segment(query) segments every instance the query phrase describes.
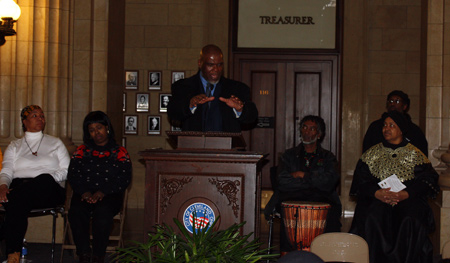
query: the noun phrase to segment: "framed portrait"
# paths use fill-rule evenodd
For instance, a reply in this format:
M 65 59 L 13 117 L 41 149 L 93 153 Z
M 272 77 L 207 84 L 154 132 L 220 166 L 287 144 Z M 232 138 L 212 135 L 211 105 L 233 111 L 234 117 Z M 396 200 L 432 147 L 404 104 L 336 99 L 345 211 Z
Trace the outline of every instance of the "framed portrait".
M 126 70 L 125 73 L 125 89 L 134 90 L 136 90 L 138 87 L 138 70 Z
M 171 127 L 171 131 L 182 131 L 181 127 L 175 126 L 172 125 Z
M 136 96 L 136 112 L 148 112 L 149 110 L 149 94 L 147 93 L 137 93 Z
M 126 137 L 122 137 L 122 146 L 126 148 Z
M 151 90 L 161 90 L 162 82 L 162 71 L 149 71 L 148 74 L 148 89 Z
M 172 84 L 177 81 L 181 79 L 184 79 L 185 77 L 185 72 L 183 71 L 172 71 Z
M 172 96 L 171 94 L 160 94 L 159 103 L 159 112 L 167 112 L 167 108 L 170 100 Z
M 126 101 L 127 95 L 124 91 L 123 96 L 123 112 L 126 112 Z
M 157 115 L 149 115 L 148 117 L 147 134 L 150 135 L 160 135 L 161 133 L 161 116 Z
M 125 115 L 124 118 L 124 134 L 131 135 L 137 135 L 138 133 L 138 116 L 136 115 Z

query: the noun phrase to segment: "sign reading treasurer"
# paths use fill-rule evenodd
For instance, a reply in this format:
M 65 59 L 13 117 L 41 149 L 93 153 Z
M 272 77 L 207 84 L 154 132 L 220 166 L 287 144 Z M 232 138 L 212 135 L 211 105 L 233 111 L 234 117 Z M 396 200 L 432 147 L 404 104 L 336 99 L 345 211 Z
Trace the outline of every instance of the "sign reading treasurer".
M 320 49 L 334 49 L 336 38 L 336 0 L 239 0 L 238 31 L 237 44 L 239 48 L 297 48 Z

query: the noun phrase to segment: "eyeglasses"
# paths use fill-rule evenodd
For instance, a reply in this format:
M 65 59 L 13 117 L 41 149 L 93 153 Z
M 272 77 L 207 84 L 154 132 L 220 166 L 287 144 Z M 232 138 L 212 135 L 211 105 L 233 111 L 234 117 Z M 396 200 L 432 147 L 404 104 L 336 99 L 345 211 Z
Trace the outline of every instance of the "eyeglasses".
M 306 131 L 307 130 L 314 132 L 317 131 L 317 127 L 313 126 L 311 126 L 303 125 L 301 128 L 301 129 Z
M 394 103 L 398 104 L 402 102 L 402 100 L 400 99 L 395 99 L 397 100 L 390 99 L 392 100 L 387 100 L 388 103 L 393 104 Z

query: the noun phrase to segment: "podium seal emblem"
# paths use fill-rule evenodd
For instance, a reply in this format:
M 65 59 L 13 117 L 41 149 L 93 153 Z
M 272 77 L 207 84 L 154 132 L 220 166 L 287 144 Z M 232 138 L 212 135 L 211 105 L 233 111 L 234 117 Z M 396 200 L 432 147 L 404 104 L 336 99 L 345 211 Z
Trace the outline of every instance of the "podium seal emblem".
M 183 222 L 186 229 L 192 234 L 194 230 L 194 223 L 196 230 L 201 230 L 205 228 L 209 229 L 215 220 L 215 215 L 213 210 L 211 207 L 204 203 L 197 202 L 192 204 L 187 207 L 183 214 Z M 194 220 L 194 211 L 195 213 L 195 223 Z

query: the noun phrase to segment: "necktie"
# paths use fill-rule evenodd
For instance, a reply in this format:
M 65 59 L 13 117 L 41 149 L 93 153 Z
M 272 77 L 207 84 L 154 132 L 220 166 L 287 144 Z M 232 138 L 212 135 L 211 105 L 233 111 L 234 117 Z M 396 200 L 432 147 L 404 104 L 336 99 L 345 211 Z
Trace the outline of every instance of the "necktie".
M 214 90 L 214 85 L 210 83 L 208 83 L 206 87 L 206 95 L 207 97 L 211 97 L 212 93 L 213 88 Z M 210 107 L 210 103 L 212 102 L 208 102 L 208 108 Z
M 212 92 L 213 88 L 214 90 L 214 85 L 209 83 L 208 83 L 206 87 L 206 96 L 209 97 L 211 96 Z

